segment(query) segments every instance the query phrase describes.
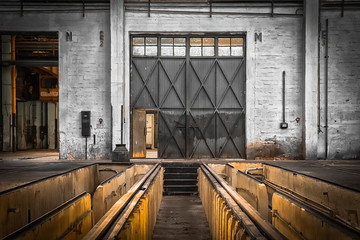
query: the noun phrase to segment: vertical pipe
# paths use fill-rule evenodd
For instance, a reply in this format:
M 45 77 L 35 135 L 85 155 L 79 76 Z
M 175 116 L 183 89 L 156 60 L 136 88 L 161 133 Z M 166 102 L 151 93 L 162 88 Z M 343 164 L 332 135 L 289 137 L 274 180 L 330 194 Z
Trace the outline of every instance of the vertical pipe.
M 44 134 L 43 130 L 44 122 L 44 107 L 43 102 L 40 102 L 41 108 L 40 118 L 41 120 L 40 129 L 40 133 L 41 147 L 39 148 L 43 149 L 43 144 L 44 136 L 43 132 Z
M 87 160 L 87 135 L 85 138 L 85 160 Z
M 123 125 L 125 122 L 126 116 L 125 112 L 126 110 L 126 70 L 125 65 L 126 59 L 125 54 L 122 54 L 122 61 L 123 75 L 123 109 L 122 114 L 123 112 L 123 116 L 121 119 Z M 125 30 L 124 30 L 126 23 L 125 24 L 126 19 L 125 14 L 124 4 L 122 1 L 121 7 L 123 8 L 122 11 L 122 34 L 122 48 L 124 52 L 125 50 L 125 40 L 127 36 Z M 131 110 L 131 108 L 129 108 L 129 113 Z M 129 82 L 129 87 L 130 85 L 130 80 Z M 123 136 L 125 134 L 122 134 L 122 138 Z M 130 67 L 131 69 L 131 65 L 130 63 Z M 131 146 L 130 142 L 129 145 Z M 131 123 L 130 126 L 131 128 Z M 124 128 L 123 131 L 124 133 Z M 123 139 L 122 142 L 123 144 Z
M 326 130 L 325 139 L 325 159 L 328 159 L 328 57 L 329 59 L 328 52 L 328 34 L 329 36 L 328 30 L 329 32 L 328 23 L 328 19 L 326 19 L 326 37 L 325 56 L 325 132 Z
M 189 106 L 188 96 L 189 96 L 188 92 L 188 88 L 190 84 L 188 84 L 188 82 L 190 78 L 190 39 L 188 36 L 186 39 L 186 54 L 185 82 L 185 108 L 185 157 L 186 159 L 190 158 L 190 144 L 189 125 L 189 112 L 190 110 L 188 104 Z
M 16 150 L 16 66 L 14 65 L 12 65 L 12 151 L 15 152 Z M 11 37 L 11 60 L 14 61 L 15 61 L 15 35 Z
M 45 119 L 44 124 L 45 122 L 44 135 L 44 139 L 46 140 L 45 142 L 45 148 L 48 149 L 49 147 L 49 142 L 48 127 L 48 102 L 43 103 L 45 104 Z M 46 136 L 46 139 L 45 138 Z
M 15 114 L 16 114 L 16 66 L 14 65 L 12 65 L 12 113 Z M 15 61 L 15 36 L 12 36 L 11 39 L 11 61 Z
M 57 121 L 58 123 L 57 116 L 58 107 L 57 109 L 57 104 L 56 102 L 54 103 L 55 107 L 55 119 L 54 117 L 55 121 L 55 146 L 54 144 L 56 150 L 58 147 L 58 135 L 57 131 L 58 133 Z
M 123 109 L 124 111 L 123 106 L 123 105 L 121 105 L 121 144 L 123 144 L 123 114 L 124 116 Z
M 217 131 L 218 127 L 217 128 L 218 124 L 217 120 L 218 110 L 218 103 L 217 94 L 215 94 L 215 111 L 214 115 L 215 115 L 214 119 L 215 123 L 215 140 L 214 138 L 215 144 L 215 158 L 220 158 L 219 154 L 218 153 L 217 146 L 218 148 L 218 133 L 217 135 L 218 129 Z M 219 51 L 218 50 L 218 39 L 216 36 L 215 41 L 215 51 Z M 216 60 L 215 73 L 215 78 L 218 76 L 217 69 L 219 66 L 217 61 Z M 218 87 L 218 79 L 215 79 L 215 88 L 216 90 Z M 217 52 L 215 54 L 215 56 L 218 56 L 218 52 Z
M 283 86 L 283 90 L 282 88 L 283 94 L 282 94 L 283 96 L 283 123 L 285 123 L 285 72 L 284 70 L 282 74 Z
M 320 55 L 321 37 L 321 7 L 320 7 L 319 8 L 318 19 L 318 90 L 317 94 L 318 98 L 317 105 L 318 109 L 317 111 L 318 133 L 322 132 L 321 131 L 321 126 L 320 122 L 321 116 L 321 91 L 320 87 L 321 83 L 320 72 Z M 319 5 L 320 6 L 320 1 L 321 0 L 317 0 L 319 1 Z

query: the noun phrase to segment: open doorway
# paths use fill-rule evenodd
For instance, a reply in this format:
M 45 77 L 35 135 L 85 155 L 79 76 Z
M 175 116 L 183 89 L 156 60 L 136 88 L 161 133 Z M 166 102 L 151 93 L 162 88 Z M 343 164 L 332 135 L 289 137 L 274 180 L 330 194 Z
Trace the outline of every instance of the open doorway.
M 25 150 L 40 151 L 48 150 L 58 152 L 59 146 L 59 129 L 58 125 L 59 93 L 58 46 L 58 32 L 7 32 L 5 33 L 0 33 L 1 39 L 2 55 L 1 60 L 3 72 L 1 74 L 1 90 L 4 95 L 4 100 L 1 104 L 3 116 L 1 123 L 2 129 L 0 136 L 1 140 L 2 151 L 12 151 Z
M 132 144 L 132 158 L 158 158 L 158 113 L 156 110 L 134 109 L 133 112 L 133 122 L 132 127 L 133 131 L 132 137 L 133 139 Z

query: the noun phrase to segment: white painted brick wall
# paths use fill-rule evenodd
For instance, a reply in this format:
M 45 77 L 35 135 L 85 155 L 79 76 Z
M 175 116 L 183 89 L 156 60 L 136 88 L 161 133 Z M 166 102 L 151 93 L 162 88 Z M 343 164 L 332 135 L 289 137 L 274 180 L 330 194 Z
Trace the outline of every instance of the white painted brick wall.
M 339 10 L 334 12 L 323 12 L 321 18 L 322 30 L 325 30 L 325 23 L 327 18 L 329 23 L 329 47 L 328 51 L 329 55 L 328 88 L 328 159 L 360 159 L 360 17 L 359 12 L 346 11 L 343 18 Z M 321 48 L 321 126 L 322 131 L 319 135 L 319 154 L 322 159 L 325 155 L 325 136 L 326 132 L 325 123 L 325 58 L 325 45 L 323 41 Z
M 151 13 L 151 18 L 147 17 L 147 13 L 127 12 L 125 16 L 125 105 L 126 109 L 125 142 L 129 147 L 130 139 L 129 98 L 129 33 L 134 32 L 243 32 L 247 33 L 246 60 L 246 128 L 247 158 L 252 158 L 264 156 L 271 157 L 302 158 L 302 122 L 296 124 L 295 117 L 302 117 L 302 94 L 304 47 L 302 17 L 280 17 L 241 15 L 215 15 L 211 18 L 206 14 L 187 14 L 189 15 Z M 96 142 L 94 146 L 92 137 L 88 139 L 89 157 L 94 158 L 110 157 L 111 149 L 111 118 L 110 95 L 117 95 L 121 98 L 122 83 L 115 89 L 110 90 L 110 13 L 89 13 L 83 18 L 82 13 L 62 14 L 52 14 L 26 15 L 22 17 L 18 15 L 0 15 L 0 31 L 59 31 L 60 45 L 60 110 L 59 114 L 60 136 L 60 158 L 84 158 L 85 139 L 81 137 L 80 120 L 80 110 L 91 110 L 92 135 L 96 134 Z M 360 100 L 359 94 L 360 44 L 359 19 L 358 14 L 345 11 L 345 18 L 340 18 L 340 13 L 327 13 L 321 17 L 323 23 L 325 18 L 330 18 L 329 65 L 329 158 L 359 158 Z M 282 71 L 286 71 L 286 120 L 289 124 L 289 129 L 280 130 L 279 125 L 282 120 Z M 105 43 L 103 48 L 99 47 L 99 33 L 102 29 L 105 35 Z M 324 149 L 323 133 L 319 133 L 319 142 L 320 158 Z M 73 42 L 66 42 L 65 31 L 73 32 Z M 262 33 L 263 41 L 255 44 L 254 33 Z M 323 103 L 323 71 L 321 69 L 321 103 Z M 100 126 L 97 121 L 101 117 L 105 122 Z M 323 127 L 323 105 L 321 124 Z M 116 130 L 120 123 L 115 123 Z M 321 57 L 324 53 L 321 46 Z M 321 64 L 323 69 L 323 58 Z
M 109 12 L 87 12 L 83 18 L 81 13 L 24 14 L 21 18 L 20 14 L 4 14 L 0 15 L 0 31 L 59 31 L 59 72 L 60 84 L 59 89 L 60 93 L 59 112 L 60 150 L 60 158 L 65 159 L 83 159 L 85 154 L 85 140 L 81 135 L 81 128 L 80 113 L 83 109 L 91 111 L 91 137 L 88 138 L 88 158 L 110 158 L 111 150 L 111 116 L 110 93 L 110 19 Z M 99 37 L 100 31 L 104 31 L 105 42 L 103 47 L 100 47 L 100 41 Z M 72 42 L 66 42 L 66 31 L 72 32 Z M 98 119 L 101 118 L 105 121 L 100 125 Z M 96 135 L 96 142 L 94 145 L 93 135 Z
M 147 17 L 147 13 L 126 12 L 125 36 L 129 36 L 130 32 L 182 32 L 186 33 L 197 32 L 245 32 L 247 36 L 246 61 L 246 73 L 247 77 L 246 86 L 246 124 L 247 158 L 253 159 L 257 157 L 273 157 L 302 158 L 302 125 L 295 122 L 295 118 L 302 116 L 302 98 L 303 64 L 303 17 L 266 17 L 239 15 L 215 15 L 211 18 L 207 15 L 184 15 L 151 13 L 151 17 Z M 282 71 L 286 71 L 286 120 L 289 124 L 289 128 L 285 130 L 279 129 L 282 121 Z M 125 71 L 126 81 L 129 82 L 129 39 L 125 39 L 125 50 L 126 64 Z M 262 42 L 255 43 L 255 33 L 262 33 Z M 126 125 L 126 142 L 130 143 L 130 128 Z M 126 101 L 129 110 L 129 84 L 126 85 Z M 127 122 L 129 123 L 129 114 L 127 114 Z

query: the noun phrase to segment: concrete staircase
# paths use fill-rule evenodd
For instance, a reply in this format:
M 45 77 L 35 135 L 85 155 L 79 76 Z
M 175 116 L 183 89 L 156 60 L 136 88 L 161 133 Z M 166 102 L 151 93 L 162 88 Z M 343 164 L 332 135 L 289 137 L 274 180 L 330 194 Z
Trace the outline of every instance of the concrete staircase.
M 165 169 L 164 178 L 164 195 L 193 195 L 198 193 L 197 184 L 197 170 L 199 166 L 199 162 L 191 162 L 187 163 L 181 162 L 163 162 L 162 165 Z

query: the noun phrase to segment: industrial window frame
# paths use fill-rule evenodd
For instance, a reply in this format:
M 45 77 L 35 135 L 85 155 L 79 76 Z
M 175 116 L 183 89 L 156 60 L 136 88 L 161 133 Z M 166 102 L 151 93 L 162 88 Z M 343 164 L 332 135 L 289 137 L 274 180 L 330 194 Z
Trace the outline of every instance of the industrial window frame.
M 195 58 L 245 58 L 246 50 L 246 34 L 242 33 L 230 34 L 212 33 L 204 34 L 151 34 L 138 34 L 134 33 L 130 35 L 130 52 L 131 58 L 135 57 L 154 58 L 188 58 L 186 57 Z M 204 56 L 203 51 L 203 41 L 202 39 L 201 52 L 201 56 L 195 56 L 190 54 L 190 47 L 191 49 L 190 40 L 193 38 L 199 38 L 203 39 L 210 38 L 214 38 L 214 55 L 210 56 Z M 185 55 L 174 55 L 175 51 L 174 49 L 176 46 L 173 41 L 172 45 L 173 49 L 172 51 L 172 55 L 162 55 L 162 49 L 165 45 L 161 45 L 161 40 L 165 38 L 172 38 L 173 40 L 177 38 L 185 38 Z M 157 55 L 146 55 L 146 45 L 146 38 L 157 38 Z M 229 47 L 230 51 L 230 55 L 219 55 L 219 40 L 224 38 L 230 38 L 230 45 Z M 232 39 L 236 38 L 242 38 L 241 55 L 232 55 L 233 50 L 234 46 L 231 45 Z M 144 54 L 138 55 L 134 53 L 134 46 L 142 46 L 144 49 Z M 138 45 L 134 44 L 134 39 L 139 38 L 144 38 L 144 45 Z

